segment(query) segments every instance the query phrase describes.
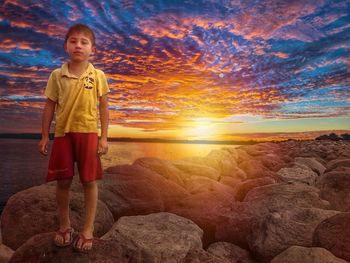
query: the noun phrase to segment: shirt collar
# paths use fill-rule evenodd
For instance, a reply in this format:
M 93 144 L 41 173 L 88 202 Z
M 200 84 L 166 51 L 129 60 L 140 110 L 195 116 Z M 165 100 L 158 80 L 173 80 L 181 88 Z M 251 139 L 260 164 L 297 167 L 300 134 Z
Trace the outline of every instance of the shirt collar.
M 78 79 L 78 77 L 70 73 L 68 69 L 68 63 L 64 63 L 61 68 L 61 75 L 62 77 L 65 76 L 69 78 L 73 78 Z M 81 76 L 80 78 L 82 78 L 86 76 L 86 75 L 90 75 L 88 74 L 93 71 L 94 68 L 92 64 L 90 63 L 89 63 L 86 70 L 85 71 Z

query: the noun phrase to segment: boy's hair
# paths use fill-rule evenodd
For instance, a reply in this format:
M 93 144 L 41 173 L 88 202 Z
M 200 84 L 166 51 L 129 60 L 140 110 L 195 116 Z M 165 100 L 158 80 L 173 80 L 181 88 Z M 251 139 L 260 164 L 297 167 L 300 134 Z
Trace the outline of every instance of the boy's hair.
M 78 32 L 86 34 L 90 39 L 93 46 L 95 46 L 95 37 L 94 33 L 92 29 L 86 25 L 82 24 L 76 24 L 72 26 L 71 26 L 68 31 L 65 37 L 65 43 L 66 43 L 69 37 L 74 33 Z

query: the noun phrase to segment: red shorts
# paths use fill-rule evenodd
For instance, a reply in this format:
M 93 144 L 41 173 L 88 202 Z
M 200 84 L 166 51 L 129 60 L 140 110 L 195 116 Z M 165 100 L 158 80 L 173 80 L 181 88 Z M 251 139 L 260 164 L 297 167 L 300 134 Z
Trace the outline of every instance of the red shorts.
M 48 168 L 47 182 L 56 180 L 69 179 L 74 176 L 74 163 L 77 162 L 77 165 L 81 182 L 88 182 L 102 179 L 102 168 L 100 159 L 98 153 L 98 137 L 97 133 L 68 133 L 63 137 L 55 137 L 54 140 Z

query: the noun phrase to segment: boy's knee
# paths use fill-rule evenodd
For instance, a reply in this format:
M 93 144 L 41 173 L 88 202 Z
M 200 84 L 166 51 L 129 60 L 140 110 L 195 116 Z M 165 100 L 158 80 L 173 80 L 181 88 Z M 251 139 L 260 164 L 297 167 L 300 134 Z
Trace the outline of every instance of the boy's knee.
M 92 188 L 97 186 L 97 182 L 95 181 L 91 181 L 89 182 L 82 182 L 84 188 Z
M 69 189 L 72 183 L 72 179 L 66 179 L 62 180 L 58 180 L 57 183 L 57 187 L 61 189 Z

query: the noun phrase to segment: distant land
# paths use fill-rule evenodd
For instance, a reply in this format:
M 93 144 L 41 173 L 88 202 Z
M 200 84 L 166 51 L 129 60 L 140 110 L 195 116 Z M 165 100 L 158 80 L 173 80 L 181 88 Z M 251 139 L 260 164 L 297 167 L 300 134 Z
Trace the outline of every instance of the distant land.
M 109 136 L 108 141 L 113 142 L 135 142 L 158 143 L 176 143 L 199 144 L 224 144 L 245 145 L 249 145 L 258 143 L 257 141 L 251 140 L 246 141 L 232 140 L 219 141 L 209 140 L 189 140 L 171 139 L 149 138 L 133 138 L 121 137 L 123 138 L 117 137 L 114 138 Z M 0 139 L 30 139 L 41 140 L 41 134 L 35 133 L 0 133 Z M 51 140 L 54 138 L 54 134 L 51 132 L 49 136 Z
M 121 137 L 109 137 L 107 141 L 114 142 L 134 142 L 157 143 L 172 143 L 195 144 L 204 144 L 249 145 L 264 142 L 274 142 L 290 140 L 339 140 L 349 140 L 350 130 L 331 130 L 329 131 L 317 131 L 295 132 L 288 132 L 254 133 L 226 134 L 226 139 L 217 140 L 215 139 L 207 140 L 185 139 L 163 138 L 143 138 Z M 42 134 L 38 133 L 0 133 L 0 139 L 27 139 L 40 140 Z M 54 134 L 50 132 L 50 139 L 54 139 Z

